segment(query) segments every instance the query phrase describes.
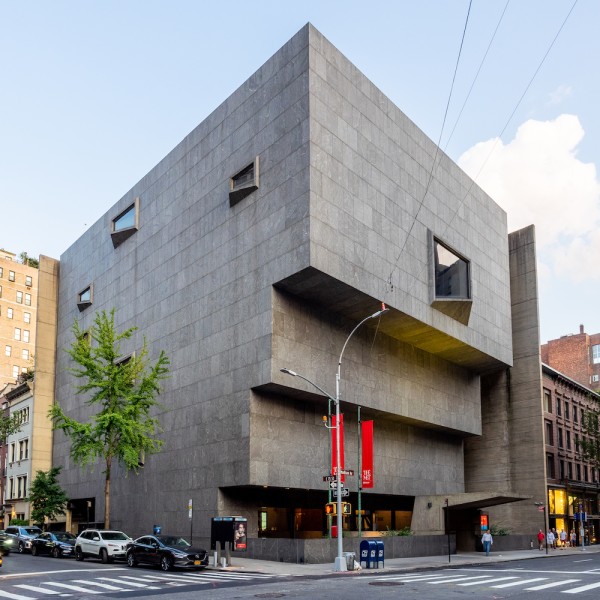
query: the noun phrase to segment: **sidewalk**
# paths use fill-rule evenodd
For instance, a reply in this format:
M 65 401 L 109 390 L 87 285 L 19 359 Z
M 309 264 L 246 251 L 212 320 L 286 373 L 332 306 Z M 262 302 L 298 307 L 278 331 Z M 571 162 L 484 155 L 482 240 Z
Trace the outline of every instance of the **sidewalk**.
M 600 544 L 583 549 L 579 548 L 549 549 L 547 555 L 545 550 L 532 549 L 513 551 L 507 551 L 499 553 L 493 552 L 487 558 L 483 552 L 463 553 L 451 555 L 449 563 L 449 555 L 389 559 L 385 561 L 385 567 L 367 569 L 363 567 L 360 573 L 379 574 L 397 571 L 406 571 L 428 569 L 448 568 L 471 565 L 487 565 L 502 562 L 530 559 L 541 559 L 549 557 L 573 555 L 585 556 L 589 554 L 600 553 Z M 236 556 L 232 560 L 231 566 L 217 569 L 217 570 L 257 572 L 266 574 L 279 575 L 304 576 L 349 575 L 359 573 L 356 571 L 339 573 L 333 572 L 333 563 L 317 564 L 298 564 L 243 558 Z

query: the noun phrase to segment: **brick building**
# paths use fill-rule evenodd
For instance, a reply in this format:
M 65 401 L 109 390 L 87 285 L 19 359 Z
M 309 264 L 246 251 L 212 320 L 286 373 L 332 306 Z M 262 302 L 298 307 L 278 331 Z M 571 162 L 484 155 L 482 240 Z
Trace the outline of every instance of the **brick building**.
M 600 391 L 600 333 L 594 334 L 587 334 L 584 330 L 584 325 L 580 325 L 580 330 L 578 334 L 566 335 L 554 340 L 549 341 L 541 346 L 542 362 L 548 365 L 594 391 Z
M 548 508 L 549 526 L 558 530 L 575 531 L 580 543 L 580 533 L 574 515 L 581 510 L 587 512 L 588 520 L 585 526 L 586 544 L 596 542 L 599 534 L 600 517 L 598 507 L 598 496 L 600 489 L 600 474 L 596 468 L 582 457 L 578 449 L 580 440 L 585 434 L 582 425 L 584 412 L 591 408 L 598 409 L 598 396 L 592 390 L 543 363 L 542 370 L 546 467 L 548 490 Z

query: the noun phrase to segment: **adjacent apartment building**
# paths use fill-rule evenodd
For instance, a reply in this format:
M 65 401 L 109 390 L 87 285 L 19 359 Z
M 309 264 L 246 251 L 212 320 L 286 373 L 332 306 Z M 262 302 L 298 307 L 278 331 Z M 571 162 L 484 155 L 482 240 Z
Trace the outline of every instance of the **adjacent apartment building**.
M 4 272 L 13 285 L 5 289 L 1 301 L 3 332 L 12 337 L 6 339 L 11 354 L 15 352 L 12 362 L 17 362 L 20 354 L 23 358 L 27 350 L 28 361 L 11 365 L 10 359 L 7 368 L 7 382 L 0 390 L 0 406 L 4 416 L 17 417 L 21 424 L 20 430 L 0 442 L 0 528 L 7 525 L 12 518 L 28 520 L 30 516 L 29 487 L 38 471 L 47 471 L 52 465 L 52 428 L 47 416 L 54 395 L 56 343 L 56 302 L 58 291 L 58 261 L 41 255 L 37 269 L 8 260 L 8 270 L 4 262 Z M 13 373 L 17 373 L 17 378 L 11 379 Z M 19 296 L 19 285 L 23 288 Z M 9 358 L 7 350 L 4 358 Z
M 582 385 L 595 391 L 600 391 L 600 334 L 589 334 L 584 331 L 583 323 L 579 329 L 579 333 L 566 335 L 554 340 L 549 341 L 541 346 L 542 361 L 578 382 Z
M 213 516 L 240 515 L 248 518 L 249 552 L 266 554 L 272 538 L 318 539 L 326 534 L 328 486 L 322 479 L 330 472 L 329 432 L 322 426 L 328 397 L 306 381 L 280 372 L 286 367 L 333 394 L 340 352 L 354 326 L 386 302 L 389 312 L 358 330 L 346 347 L 341 368 L 340 395 L 345 424 L 345 467 L 358 470 L 357 418 L 374 420 L 374 487 L 362 492 L 363 528 L 372 532 L 409 526 L 417 533 L 457 532 L 458 547 L 474 548 L 481 511 L 488 512 L 491 520 L 509 522 L 514 533 L 530 536 L 536 501 L 546 498 L 544 441 L 534 228 L 507 234 L 506 213 L 442 152 L 378 89 L 310 24 L 304 27 L 158 164 L 61 256 L 56 348 L 70 346 L 74 319 L 89 328 L 97 311 L 114 309 L 118 328 L 139 327 L 137 334 L 123 343 L 123 353 L 136 352 L 146 337 L 152 357 L 163 348 L 171 359 L 171 377 L 165 382 L 158 413 L 165 445 L 159 454 L 148 456 L 139 475 L 113 476 L 112 525 L 139 536 L 159 523 L 165 531 L 184 535 L 190 532 L 189 507 L 192 502 L 194 534 L 207 541 Z M 82 470 L 70 461 L 68 438 L 55 434 L 54 462 L 64 468 L 62 482 L 71 498 L 69 523 L 74 530 L 104 514 L 101 468 Z M 73 418 L 87 419 L 90 409 L 76 392 L 67 353 L 57 351 L 55 398 Z M 357 529 L 357 476 L 346 481 L 352 510 L 343 527 Z

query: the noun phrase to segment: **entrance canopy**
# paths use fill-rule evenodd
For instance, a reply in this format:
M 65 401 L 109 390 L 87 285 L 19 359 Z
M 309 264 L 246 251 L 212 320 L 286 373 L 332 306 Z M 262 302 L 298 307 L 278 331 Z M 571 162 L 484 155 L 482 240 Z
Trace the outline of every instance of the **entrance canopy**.
M 472 492 L 470 493 L 463 493 L 444 496 L 442 500 L 442 507 L 446 505 L 445 500 L 447 497 L 449 510 L 480 509 L 498 505 L 526 500 L 530 500 L 532 497 L 527 495 L 523 495 L 505 492 Z M 440 495 L 436 498 L 442 498 Z

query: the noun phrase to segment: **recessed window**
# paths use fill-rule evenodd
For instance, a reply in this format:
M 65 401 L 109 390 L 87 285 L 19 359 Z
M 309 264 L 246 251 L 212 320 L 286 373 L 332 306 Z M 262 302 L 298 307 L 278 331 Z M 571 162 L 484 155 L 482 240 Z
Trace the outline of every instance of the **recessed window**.
M 598 375 L 592 375 L 591 380 L 591 382 L 598 382 L 600 380 L 600 376 Z
M 23 341 L 27 343 L 29 343 L 30 339 L 30 331 L 25 329 L 24 331 L 23 329 Z
M 229 192 L 230 206 L 234 206 L 244 198 L 259 188 L 259 157 L 257 156 L 254 161 L 246 166 L 241 170 L 230 178 L 230 190 Z
M 14 333 L 14 339 L 18 341 L 22 340 L 21 339 L 21 329 L 19 328 L 15 328 Z
M 13 365 L 12 372 L 12 376 L 15 380 L 16 379 L 19 377 L 19 366 L 17 365 Z
M 452 251 L 446 246 L 436 239 L 434 243 L 435 273 L 435 292 L 436 298 L 447 298 L 468 299 L 470 296 L 469 283 L 469 263 L 464 259 Z
M 21 291 L 17 291 L 16 294 L 16 302 L 20 304 L 24 303 L 23 302 L 23 292 Z
M 27 312 L 24 312 L 23 315 L 23 319 L 25 323 L 29 324 L 31 321 L 31 313 Z
M 0 277 L 3 277 L 3 269 L 4 268 L 0 267 Z
M 93 287 L 91 283 L 90 285 L 85 288 L 79 292 L 78 296 L 77 305 L 80 311 L 82 311 L 92 305 L 93 301 Z
M 32 277 L 30 276 L 26 276 L 25 279 L 25 285 L 29 287 L 33 286 L 32 285 Z
M 12 348 L 10 345 L 6 345 L 5 348 L 5 355 L 8 357 L 10 357 L 12 353 Z
M 2 286 L 0 286 L 0 299 L 2 296 Z
M 14 282 L 15 280 L 15 272 L 9 270 L 9 281 Z
M 7 311 L 7 318 L 9 319 L 13 319 L 13 310 L 12 308 L 8 308 Z
M 29 360 L 29 350 L 27 349 L 23 349 L 22 352 L 22 359 L 25 360 Z
M 117 247 L 139 230 L 139 198 L 136 198 L 134 202 L 112 220 L 111 237 L 115 248 Z
M 27 293 L 25 293 L 25 305 L 30 306 L 31 306 L 31 294 Z

